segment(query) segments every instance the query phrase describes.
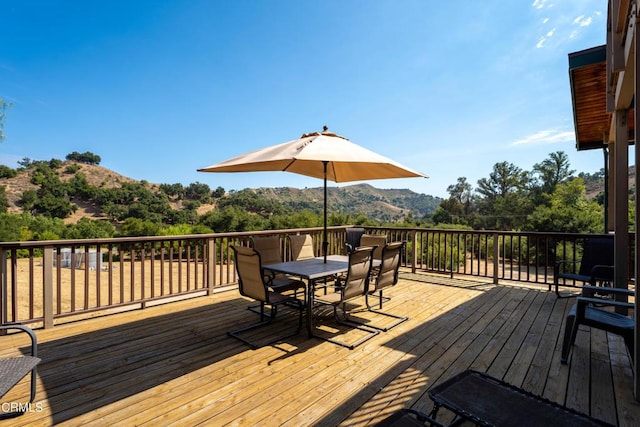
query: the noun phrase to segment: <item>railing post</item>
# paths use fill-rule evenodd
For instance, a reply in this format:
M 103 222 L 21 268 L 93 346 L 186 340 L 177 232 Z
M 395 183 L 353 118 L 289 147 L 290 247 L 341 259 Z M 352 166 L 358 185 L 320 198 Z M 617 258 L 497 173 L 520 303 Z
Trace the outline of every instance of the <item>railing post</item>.
M 413 241 L 412 248 L 412 262 L 411 269 L 412 273 L 416 273 L 416 260 L 418 251 L 417 244 L 418 246 L 417 239 L 417 230 L 413 228 L 412 233 L 412 243 Z
M 499 235 L 496 231 L 493 236 L 493 283 L 497 285 L 498 283 L 499 261 Z
M 45 247 L 43 250 L 43 306 L 44 328 L 52 328 L 54 325 L 53 291 L 53 247 Z
M 215 274 L 216 252 L 215 238 L 208 238 L 207 241 L 207 283 L 208 295 L 212 295 L 213 293 L 215 282 Z
M 7 299 L 8 293 L 7 289 L 8 283 L 7 256 L 7 251 L 3 249 L 0 253 L 0 278 L 1 282 L 0 284 L 1 288 L 0 293 L 0 324 L 5 324 L 7 321 L 7 317 L 8 303 Z

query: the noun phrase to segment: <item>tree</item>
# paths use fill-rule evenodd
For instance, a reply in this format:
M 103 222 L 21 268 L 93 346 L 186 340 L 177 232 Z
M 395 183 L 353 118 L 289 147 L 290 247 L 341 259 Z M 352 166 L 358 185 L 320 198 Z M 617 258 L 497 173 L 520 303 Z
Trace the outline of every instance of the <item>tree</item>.
M 54 218 L 65 218 L 77 210 L 77 205 L 73 204 L 68 200 L 64 198 L 57 197 L 50 192 L 39 198 L 34 207 L 35 213 Z
M 160 184 L 159 189 L 169 196 L 174 197 L 180 200 L 184 197 L 185 193 L 185 189 L 183 185 L 179 183 L 173 184 Z
M 261 230 L 265 229 L 265 224 L 263 219 L 259 215 L 251 214 L 237 206 L 228 206 L 219 210 L 211 211 L 200 217 L 200 224 L 203 225 L 216 232 L 233 232 Z
M 31 166 L 34 162 L 29 158 L 27 157 L 25 157 L 16 163 L 24 169 L 31 167 Z
M 61 238 L 64 227 L 64 222 L 59 218 L 54 218 L 42 215 L 31 216 L 27 214 L 21 215 L 23 225 L 20 234 L 20 240 L 56 240 Z
M 33 210 L 38 198 L 36 190 L 31 189 L 23 192 L 20 202 L 24 211 L 26 212 L 30 212 Z
M 277 229 L 300 228 L 308 228 L 322 226 L 322 219 L 320 216 L 309 210 L 303 210 L 301 211 L 297 211 L 290 215 L 274 215 L 270 217 L 266 225 L 266 229 Z
M 160 229 L 159 224 L 153 222 L 148 220 L 144 220 L 139 218 L 127 218 L 122 225 L 121 230 L 121 236 L 154 236 L 159 235 Z
M 217 199 L 223 197 L 225 194 L 225 190 L 223 187 L 219 186 L 216 188 L 217 189 L 213 191 L 212 196 Z
M 185 196 L 187 199 L 200 201 L 204 203 L 208 203 L 211 198 L 211 188 L 206 184 L 198 182 L 192 183 L 186 187 L 185 192 Z
M 491 199 L 498 197 L 504 197 L 510 194 L 517 193 L 525 189 L 529 180 L 528 173 L 515 165 L 507 162 L 501 162 L 494 165 L 493 170 L 490 174 L 489 179 L 483 178 L 478 181 L 478 187 L 477 192 L 486 198 Z
M 101 157 L 97 155 L 90 152 L 80 153 L 75 151 L 65 156 L 66 160 L 75 161 L 81 163 L 89 164 L 94 165 L 99 165 L 101 161 Z
M 441 202 L 440 206 L 437 208 L 432 217 L 433 221 L 437 223 L 445 223 L 468 224 L 471 220 L 470 216 L 474 208 L 474 204 L 473 189 L 470 183 L 468 183 L 466 177 L 459 177 L 456 184 L 448 186 L 447 190 L 450 195 L 449 198 Z
M 528 184 L 530 180 L 529 173 L 508 162 L 503 162 L 495 164 L 489 178 L 479 179 L 477 192 L 482 196 L 478 201 L 478 211 L 480 215 L 474 228 L 509 230 L 523 229 L 526 225 L 526 216 L 531 210 L 532 203 L 528 197 Z
M 115 229 L 113 225 L 106 221 L 97 221 L 86 218 L 82 218 L 75 224 L 67 224 L 63 233 L 63 239 L 92 239 L 113 237 L 115 234 Z
M 16 176 L 17 175 L 17 171 L 5 165 L 0 165 L 0 178 L 12 178 Z
M 557 151 L 549 154 L 549 158 L 540 163 L 533 165 L 533 175 L 535 178 L 533 182 L 533 189 L 538 203 L 542 203 L 544 197 L 553 194 L 559 184 L 572 177 L 576 170 L 570 170 L 570 164 L 567 154 L 561 151 Z
M 0 213 L 0 241 L 7 242 L 13 242 L 20 241 L 21 234 L 21 230 L 25 227 L 27 218 L 31 218 L 29 214 L 21 215 L 16 215 L 5 213 Z
M 9 205 L 6 193 L 6 189 L 4 186 L 0 186 L 0 212 L 6 212 L 9 206 Z
M 551 196 L 549 205 L 541 205 L 535 208 L 529 218 L 531 224 L 534 231 L 576 233 L 596 233 L 601 231 L 603 220 L 603 208 L 596 201 L 586 199 L 584 182 L 579 177 L 559 184 Z
M 89 184 L 86 176 L 82 173 L 76 173 L 68 182 L 69 193 L 75 196 L 78 196 L 86 200 L 90 200 L 97 193 L 97 189 Z

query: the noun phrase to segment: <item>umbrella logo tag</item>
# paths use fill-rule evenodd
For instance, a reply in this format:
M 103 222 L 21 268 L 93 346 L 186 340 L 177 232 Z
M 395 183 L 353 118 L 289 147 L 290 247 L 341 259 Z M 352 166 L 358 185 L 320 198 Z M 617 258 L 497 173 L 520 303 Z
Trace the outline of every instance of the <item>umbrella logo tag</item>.
M 296 149 L 296 151 L 301 151 L 306 145 L 310 144 L 313 140 L 310 139 L 310 140 L 305 141 L 300 144 Z

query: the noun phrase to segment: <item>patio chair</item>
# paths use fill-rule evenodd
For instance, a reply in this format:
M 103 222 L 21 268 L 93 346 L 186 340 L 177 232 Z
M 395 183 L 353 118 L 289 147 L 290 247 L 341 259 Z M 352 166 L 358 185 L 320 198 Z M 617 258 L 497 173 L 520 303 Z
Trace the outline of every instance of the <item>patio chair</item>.
M 398 281 L 398 273 L 400 262 L 401 252 L 404 242 L 394 242 L 388 244 L 382 249 L 381 260 L 381 264 L 376 275 L 372 281 L 368 291 L 365 295 L 367 309 L 371 312 L 397 319 L 393 324 L 385 327 L 381 327 L 367 324 L 367 326 L 384 331 L 386 331 L 409 319 L 405 316 L 401 316 L 381 311 L 373 308 L 369 302 L 369 297 L 378 292 L 379 305 L 379 309 L 382 309 L 383 299 L 383 289 L 396 285 Z
M 382 258 L 382 249 L 386 246 L 387 242 L 386 235 L 363 234 L 360 239 L 360 246 L 367 247 L 365 246 L 370 246 L 374 247 L 373 259 L 380 261 Z M 379 270 L 379 266 L 373 266 L 372 269 L 372 276 L 376 276 Z
M 302 318 L 304 306 L 302 302 L 293 296 L 274 291 L 270 280 L 263 273 L 260 254 L 253 248 L 232 246 L 235 258 L 235 265 L 238 276 L 239 291 L 241 295 L 260 301 L 260 311 L 261 317 L 260 322 L 229 332 L 227 334 L 245 343 L 254 349 L 277 342 L 289 337 L 299 334 L 302 324 Z M 240 336 L 241 333 L 256 329 L 269 324 L 275 319 L 278 305 L 288 304 L 299 311 L 298 326 L 296 332 L 275 338 L 265 343 L 258 345 Z M 305 287 L 302 282 L 289 279 L 285 279 L 290 281 L 290 287 Z M 270 314 L 266 316 L 265 309 L 266 304 L 271 307 Z
M 354 227 L 346 228 L 345 233 L 345 250 L 347 254 L 351 253 L 357 247 L 361 246 L 360 240 L 362 236 L 365 232 L 364 228 Z
M 279 263 L 283 261 L 281 253 L 281 241 L 279 235 L 273 235 L 271 236 L 254 236 L 250 237 L 250 246 L 260 254 L 263 264 Z
M 576 286 L 573 284 L 566 284 L 567 281 L 576 282 L 580 282 L 594 286 L 599 283 L 605 285 L 613 280 L 614 250 L 612 237 L 585 238 L 583 251 L 578 272 L 576 273 L 575 269 L 577 262 L 573 261 L 563 260 L 557 262 L 554 268 L 554 277 L 553 286 L 558 297 L 561 298 L 578 295 L 561 295 L 559 291 L 559 286 Z M 551 289 L 551 285 L 549 285 L 549 292 Z
M 274 235 L 272 236 L 254 236 L 250 238 L 250 244 L 253 249 L 260 254 L 262 265 L 274 264 L 282 262 L 281 245 L 280 236 Z M 271 272 L 262 272 L 266 275 L 265 280 L 267 280 L 272 290 L 280 293 L 285 292 L 293 291 L 296 297 L 299 287 L 295 281 L 291 281 L 285 274 L 278 274 Z M 252 305 L 247 308 L 256 313 L 263 315 L 263 310 L 256 305 Z
M 373 258 L 373 247 L 360 247 L 353 250 L 349 255 L 349 263 L 348 270 L 344 279 L 339 279 L 336 284 L 336 291 L 315 297 L 315 301 L 321 304 L 333 306 L 333 316 L 335 321 L 339 324 L 350 326 L 356 329 L 367 332 L 368 334 L 353 344 L 349 344 L 335 339 L 322 336 L 317 337 L 336 344 L 352 349 L 378 334 L 381 331 L 368 328 L 359 323 L 349 319 L 346 303 L 356 298 L 364 296 L 367 293 L 368 289 Z M 339 305 L 343 314 L 343 318 L 339 318 L 338 311 Z M 312 330 L 315 329 L 312 322 Z
M 20 325 L 1 325 L 0 331 L 6 331 L 14 329 L 27 334 L 31 342 L 31 354 L 27 355 L 0 359 L 0 398 L 2 397 L 27 375 L 31 372 L 31 383 L 29 404 L 33 402 L 36 392 L 36 366 L 42 360 L 37 357 L 37 340 L 35 334 L 30 328 Z M 0 415 L 0 419 L 12 418 L 23 414 L 29 407 L 29 405 L 20 404 L 15 411 L 8 412 L 4 412 L 4 407 Z
M 579 326 L 583 325 L 607 331 L 622 336 L 633 361 L 634 354 L 634 318 L 606 309 L 608 307 L 627 309 L 634 309 L 634 303 L 614 300 L 615 296 L 634 296 L 634 290 L 586 285 L 582 288 L 581 296 L 578 296 L 576 303 L 570 310 L 567 316 L 561 357 L 561 363 L 566 365 L 572 347 L 575 341 Z M 612 298 L 603 298 L 608 295 Z
M 288 235 L 290 253 L 290 257 L 291 261 L 313 258 L 315 257 L 315 253 L 313 243 L 313 237 L 309 234 L 304 234 L 302 235 Z
M 375 247 L 373 258 L 376 260 L 382 260 L 382 251 L 387 243 L 387 239 L 386 235 L 363 234 L 360 239 L 359 246 L 371 246 Z

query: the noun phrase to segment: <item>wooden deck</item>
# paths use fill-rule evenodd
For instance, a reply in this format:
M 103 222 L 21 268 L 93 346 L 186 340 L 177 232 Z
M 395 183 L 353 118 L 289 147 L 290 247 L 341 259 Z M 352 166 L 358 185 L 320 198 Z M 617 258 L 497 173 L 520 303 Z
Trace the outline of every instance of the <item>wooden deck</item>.
M 256 315 L 246 310 L 247 302 L 235 291 L 63 325 L 47 330 L 37 330 L 40 357 L 36 402 L 32 411 L 5 423 L 12 425 L 150 425 L 155 426 L 228 425 L 301 426 L 372 425 L 403 406 L 429 412 L 432 404 L 426 393 L 431 386 L 467 368 L 485 371 L 512 384 L 623 427 L 640 425 L 640 405 L 633 400 L 631 363 L 621 338 L 598 331 L 581 330 L 568 367 L 560 364 L 560 349 L 565 316 L 572 299 L 558 299 L 544 288 L 501 283 L 498 287 L 486 282 L 432 275 L 402 273 L 400 283 L 387 294 L 393 298 L 383 306 L 388 311 L 410 315 L 410 320 L 352 350 L 301 334 L 278 344 L 253 350 L 225 334 L 227 330 L 256 320 Z M 0 338 L 0 356 L 9 355 L 13 346 L 27 346 L 21 337 L 11 335 Z M 28 381 L 24 380 L 2 402 L 23 400 L 28 394 Z M 382 317 L 369 319 L 382 324 Z M 283 311 L 281 324 L 289 317 Z M 441 411 L 445 422 L 450 414 Z

